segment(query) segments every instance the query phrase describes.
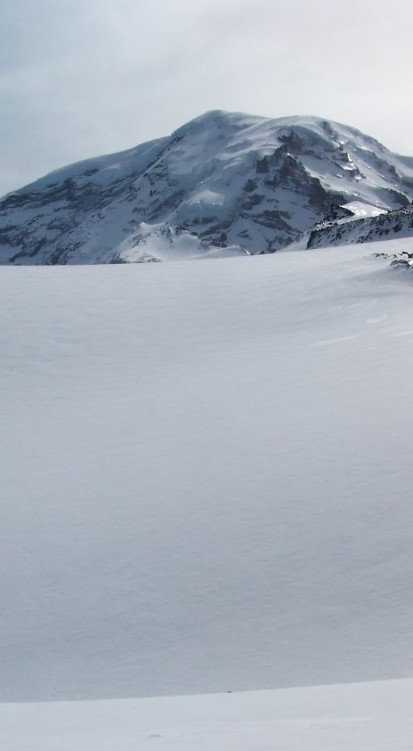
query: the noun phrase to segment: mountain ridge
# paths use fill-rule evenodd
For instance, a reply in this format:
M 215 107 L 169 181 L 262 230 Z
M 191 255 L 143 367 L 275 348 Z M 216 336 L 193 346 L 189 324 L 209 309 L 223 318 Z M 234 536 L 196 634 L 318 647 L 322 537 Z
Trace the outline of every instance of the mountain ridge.
M 120 263 L 208 256 L 213 248 L 216 255 L 273 252 L 288 245 L 317 224 L 342 212 L 354 201 L 386 211 L 404 208 L 413 200 L 413 159 L 393 154 L 377 141 L 356 129 L 317 117 L 298 116 L 275 119 L 213 109 L 181 126 L 168 137 L 153 140 L 116 154 L 84 160 L 51 173 L 0 200 L 0 264 Z

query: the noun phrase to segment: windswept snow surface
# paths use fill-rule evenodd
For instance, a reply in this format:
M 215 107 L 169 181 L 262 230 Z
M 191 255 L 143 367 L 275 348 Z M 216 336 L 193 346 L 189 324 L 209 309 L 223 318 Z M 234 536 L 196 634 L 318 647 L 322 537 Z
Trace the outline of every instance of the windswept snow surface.
M 111 701 L 7 705 L 0 705 L 0 751 L 136 751 L 350 751 L 411 751 L 413 738 L 413 680 L 377 683 L 224 694 Z
M 370 255 L 382 245 L 362 246 L 270 256 L 136 266 L 1 268 L 0 454 L 2 458 L 0 548 L 0 696 L 3 701 L 30 701 L 221 692 L 413 676 L 413 522 L 411 448 L 413 441 L 411 378 L 413 363 L 413 292 L 410 274 Z M 400 249 L 404 241 L 386 244 L 386 250 Z

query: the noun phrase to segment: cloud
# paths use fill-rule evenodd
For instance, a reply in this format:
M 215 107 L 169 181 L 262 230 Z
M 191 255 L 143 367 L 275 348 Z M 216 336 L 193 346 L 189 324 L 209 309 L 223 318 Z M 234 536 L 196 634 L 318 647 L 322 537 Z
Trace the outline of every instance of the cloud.
M 348 0 L 343 4 L 324 0 L 200 0 L 195 4 L 186 0 L 155 0 L 150 4 L 128 0 L 58 0 L 16 0 L 3 10 L 0 31 L 0 94 L 3 116 L 0 125 L 1 180 L 0 192 L 12 189 L 65 163 L 101 153 L 113 152 L 168 133 L 204 110 L 219 108 L 277 117 L 292 114 L 315 114 L 351 124 L 382 140 L 393 149 L 413 153 L 410 89 L 410 36 L 413 8 L 406 0 L 394 0 L 386 13 L 373 0 Z

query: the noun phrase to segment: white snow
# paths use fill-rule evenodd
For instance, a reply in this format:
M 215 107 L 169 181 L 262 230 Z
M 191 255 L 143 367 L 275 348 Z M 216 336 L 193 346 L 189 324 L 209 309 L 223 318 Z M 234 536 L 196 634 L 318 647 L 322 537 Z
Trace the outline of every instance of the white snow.
M 352 213 L 354 218 L 363 218 L 373 216 L 377 216 L 381 214 L 386 213 L 385 210 L 378 208 L 377 206 L 371 205 L 357 201 L 353 201 L 346 204 L 343 204 L 343 208 L 349 209 Z
M 0 704 L 0 751 L 187 751 L 304 751 L 411 751 L 413 736 L 413 680 L 393 681 L 271 691 L 113 701 L 31 704 Z
M 199 260 L 212 257 L 226 257 L 250 255 L 245 249 L 238 245 L 222 247 L 213 247 L 202 242 L 198 236 L 184 230 L 165 224 L 149 224 L 141 222 L 134 238 L 128 237 L 118 247 L 120 260 L 127 262 L 158 261 L 184 260 L 193 259 Z
M 0 699 L 5 702 L 135 697 L 218 692 L 216 697 L 0 706 L 0 749 L 27 751 L 150 748 L 177 750 L 324 749 L 399 751 L 412 747 L 411 682 L 390 680 L 413 677 L 411 573 L 413 565 L 410 447 L 413 439 L 411 396 L 413 299 L 410 273 L 370 254 L 384 245 L 372 245 L 267 256 L 139 266 L 0 268 L 1 522 L 0 531 Z M 379 680 L 385 683 L 288 691 L 286 687 Z M 384 243 L 389 252 L 403 247 L 402 241 Z
M 235 198 L 230 191 L 226 195 L 222 192 L 218 192 L 206 189 L 200 189 L 192 194 L 189 199 L 181 204 L 179 211 L 179 219 L 182 221 L 189 221 L 196 217 L 201 221 L 205 218 L 217 217 L 217 220 L 230 219 L 231 213 L 234 209 Z

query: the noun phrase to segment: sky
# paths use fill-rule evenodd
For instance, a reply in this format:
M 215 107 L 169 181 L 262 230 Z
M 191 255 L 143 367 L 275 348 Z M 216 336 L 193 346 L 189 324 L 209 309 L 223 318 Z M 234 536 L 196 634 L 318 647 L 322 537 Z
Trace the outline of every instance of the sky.
M 119 151 L 170 133 L 179 126 L 207 110 L 222 109 L 272 117 L 295 115 L 316 115 L 357 127 L 399 153 L 413 155 L 413 105 L 410 98 L 412 69 L 411 34 L 413 11 L 411 0 L 393 0 L 385 5 L 378 0 L 222 0 L 108 0 L 4 0 L 0 16 L 0 152 L 1 158 L 0 195 L 24 185 L 54 169 L 85 158 Z

